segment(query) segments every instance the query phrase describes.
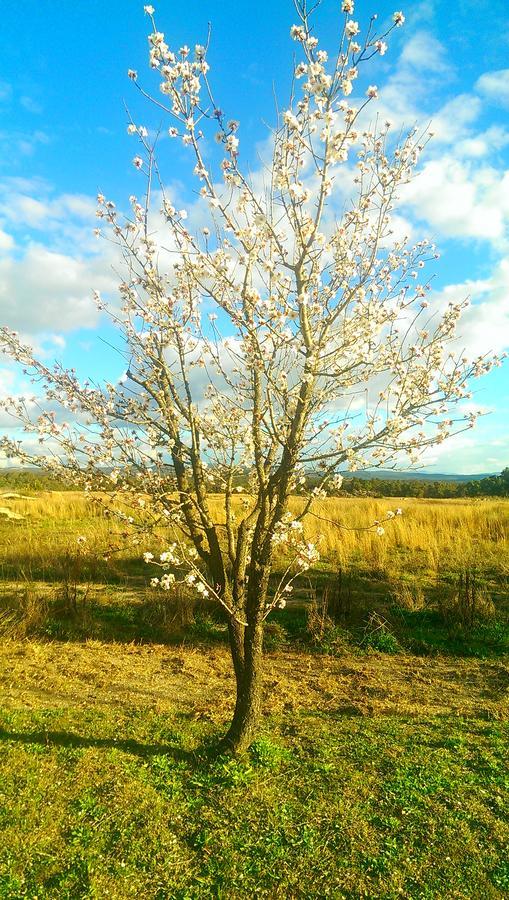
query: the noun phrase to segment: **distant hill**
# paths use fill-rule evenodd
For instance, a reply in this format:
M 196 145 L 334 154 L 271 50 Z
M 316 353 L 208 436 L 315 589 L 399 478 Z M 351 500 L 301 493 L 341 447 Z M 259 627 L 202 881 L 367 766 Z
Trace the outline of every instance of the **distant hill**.
M 464 474 L 450 473 L 429 473 L 421 471 L 401 471 L 393 470 L 376 469 L 372 470 L 363 470 L 356 472 L 344 471 L 341 473 L 344 478 L 356 478 L 368 480 L 376 479 L 383 480 L 417 480 L 450 482 L 462 482 L 477 481 L 500 474 L 498 473 Z
M 346 479 L 356 478 L 366 480 L 376 479 L 385 481 L 396 480 L 400 481 L 409 480 L 437 481 L 450 483 L 454 482 L 458 483 L 465 482 L 478 481 L 498 475 L 500 473 L 461 474 L 455 473 L 432 473 L 416 470 L 399 470 L 372 469 L 374 470 L 342 471 L 341 475 Z M 3 476 L 8 480 L 18 477 L 22 480 L 31 479 L 47 480 L 49 476 L 46 472 L 35 467 L 8 467 L 0 468 L 0 480 Z M 110 467 L 104 467 L 102 471 L 106 473 L 110 471 Z M 168 466 L 169 472 L 172 467 Z

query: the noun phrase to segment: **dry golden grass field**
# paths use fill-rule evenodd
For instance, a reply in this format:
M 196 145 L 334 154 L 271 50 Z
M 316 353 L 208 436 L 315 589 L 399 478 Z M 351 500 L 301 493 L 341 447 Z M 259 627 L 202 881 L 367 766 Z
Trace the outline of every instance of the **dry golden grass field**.
M 504 579 L 509 575 L 509 504 L 508 500 L 476 499 L 441 500 L 348 498 L 328 498 L 313 505 L 313 512 L 322 518 L 307 516 L 306 534 L 310 540 L 319 542 L 322 557 L 328 564 L 387 570 L 393 575 L 407 575 L 418 572 L 432 576 L 441 570 L 454 571 L 476 566 Z M 76 536 L 85 535 L 93 552 L 101 555 L 110 544 L 112 532 L 118 531 L 104 515 L 104 509 L 79 492 L 40 492 L 27 499 L 3 501 L 13 512 L 26 518 L 15 523 L 8 520 L 0 521 L 4 575 L 22 567 L 46 567 L 50 570 L 55 558 L 74 546 Z M 356 531 L 383 517 L 386 511 L 397 506 L 402 508 L 404 514 L 389 524 L 382 540 L 372 532 Z M 298 510 L 303 502 L 295 497 L 291 509 Z M 220 504 L 217 500 L 217 517 L 221 521 Z M 127 551 L 119 557 L 132 556 L 132 551 Z M 337 525 L 353 529 L 344 530 Z

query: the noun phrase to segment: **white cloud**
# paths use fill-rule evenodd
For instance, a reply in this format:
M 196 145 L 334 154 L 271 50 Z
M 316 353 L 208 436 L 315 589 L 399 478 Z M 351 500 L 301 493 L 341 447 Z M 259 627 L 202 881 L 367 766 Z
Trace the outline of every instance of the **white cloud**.
M 5 167 L 5 160 L 13 160 L 19 165 L 19 156 L 23 157 L 32 156 L 40 144 L 44 145 L 49 144 L 51 140 L 48 134 L 41 130 L 36 130 L 32 132 L 16 131 L 0 131 L 0 147 L 2 154 L 2 162 Z
M 50 186 L 40 181 L 34 182 L 15 179 L 4 179 L 0 184 L 0 215 L 14 227 L 24 226 L 35 230 L 54 231 L 79 224 L 87 226 L 90 237 L 95 223 L 96 201 L 89 196 L 78 194 L 67 194 L 53 195 Z
M 11 223 L 28 225 L 30 227 L 41 228 L 46 224 L 49 217 L 49 211 L 47 205 L 36 198 L 20 194 L 14 194 L 12 195 L 7 195 L 0 206 L 0 212 L 9 219 Z
M 458 141 L 455 146 L 455 151 L 459 158 L 480 158 L 494 152 L 502 149 L 509 144 L 509 133 L 502 127 L 494 125 L 482 132 L 469 136 L 465 136 L 463 140 Z
M 43 110 L 42 105 L 28 95 L 25 95 L 20 98 L 20 102 L 24 109 L 31 113 L 36 114 L 41 114 Z
M 506 252 L 509 235 L 509 170 L 493 156 L 509 144 L 509 131 L 501 125 L 493 124 L 479 128 L 478 123 L 485 108 L 484 98 L 496 99 L 500 103 L 509 103 L 509 69 L 484 73 L 477 81 L 473 89 L 450 97 L 443 102 L 456 78 L 456 72 L 449 62 L 445 46 L 423 29 L 415 32 L 407 42 L 390 76 L 380 87 L 381 102 L 377 107 L 380 116 L 389 118 L 397 128 L 408 128 L 416 123 L 429 124 L 434 137 L 423 155 L 423 165 L 414 181 L 401 193 L 405 204 L 402 213 L 430 226 L 434 237 L 460 239 L 472 238 L 490 243 L 501 252 Z M 430 11 L 425 3 L 423 12 Z
M 381 118 L 388 118 L 398 128 L 409 129 L 417 123 L 425 124 L 430 120 L 438 102 L 437 94 L 443 91 L 444 83 L 454 79 L 454 70 L 448 61 L 445 47 L 435 38 L 426 31 L 417 31 L 406 43 L 388 78 L 380 84 L 380 101 L 375 108 Z
M 0 252 L 3 251 L 12 249 L 14 246 L 14 240 L 11 235 L 1 229 L 0 230 Z
M 96 240 L 94 236 L 96 201 L 89 196 L 78 194 L 55 194 L 47 183 L 40 179 L 7 178 L 0 181 L 0 319 L 0 325 L 6 325 L 31 337 L 31 341 L 49 333 L 68 332 L 82 327 L 93 328 L 98 322 L 97 309 L 90 298 L 95 288 L 105 294 L 116 290 L 117 281 L 112 266 L 117 257 L 112 244 Z
M 498 265 L 491 276 L 484 280 L 468 280 L 462 283 L 449 285 L 439 292 L 435 292 L 431 297 L 435 306 L 442 308 L 449 302 L 459 302 L 470 297 L 471 305 L 463 314 L 457 329 L 458 337 L 458 344 L 465 348 L 470 357 L 488 353 L 500 353 L 509 348 L 509 260 L 504 259 Z
M 415 178 L 402 192 L 402 198 L 405 205 L 409 206 L 417 219 L 428 223 L 438 235 L 453 238 L 474 238 L 503 244 L 509 224 L 509 171 L 501 171 L 487 165 L 480 165 L 478 160 L 459 160 L 451 153 L 427 162 Z
M 446 102 L 431 119 L 431 130 L 434 134 L 433 145 L 438 143 L 456 146 L 459 139 L 471 136 L 470 127 L 475 123 L 479 116 L 482 108 L 482 101 L 474 95 L 467 93 L 463 93 Z
M 476 89 L 489 100 L 501 106 L 509 107 L 509 68 L 500 70 L 487 72 L 480 76 L 476 83 Z
M 108 261 L 102 257 L 78 258 L 53 251 L 42 245 L 33 243 L 21 257 L 9 256 L 0 260 L 0 321 L 4 325 L 29 334 L 54 330 L 65 332 L 82 327 L 93 328 L 98 320 L 97 311 L 91 299 L 92 288 L 105 292 L 115 289 L 116 280 L 109 270 Z
M 429 471 L 438 473 L 479 474 L 497 473 L 507 466 L 507 462 L 509 458 L 509 437 L 498 440 L 496 448 L 490 440 L 487 432 L 489 428 L 489 415 L 476 428 L 452 436 L 440 447 L 427 450 L 421 458 L 421 464 Z
M 15 380 L 15 374 L 11 368 L 0 368 L 0 397 L 3 397 L 9 394 L 12 390 L 13 385 Z
M 427 32 L 420 31 L 416 33 L 406 42 L 399 59 L 399 66 L 409 66 L 420 71 L 432 71 L 436 73 L 443 73 L 452 70 L 444 46 L 433 36 Z
M 422 22 L 426 22 L 427 23 L 432 22 L 435 16 L 435 4 L 434 0 L 422 0 L 422 2 L 413 4 L 411 9 L 408 10 L 408 22 L 413 26 Z

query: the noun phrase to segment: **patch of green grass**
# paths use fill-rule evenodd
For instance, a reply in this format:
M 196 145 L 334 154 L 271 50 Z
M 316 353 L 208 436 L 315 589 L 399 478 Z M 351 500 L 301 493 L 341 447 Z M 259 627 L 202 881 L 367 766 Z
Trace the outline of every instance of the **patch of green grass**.
M 416 611 L 393 609 L 391 617 L 395 634 L 409 651 L 426 655 L 436 653 L 447 654 L 456 656 L 485 658 L 502 656 L 509 653 L 509 621 L 499 618 L 489 621 L 475 623 L 471 630 L 451 635 L 443 623 L 437 610 L 430 608 Z
M 210 644 L 217 643 L 227 643 L 228 639 L 227 627 L 224 621 L 218 620 L 218 616 L 202 614 L 198 614 L 195 619 L 185 630 L 185 638 L 193 642 Z
M 308 631 L 308 610 L 304 604 L 273 611 L 268 620 L 264 647 L 269 651 L 298 647 L 330 655 L 341 655 L 346 649 L 352 652 L 376 651 L 391 654 L 403 651 L 421 655 L 445 654 L 462 657 L 497 658 L 509 654 L 509 620 L 501 617 L 477 622 L 468 631 L 451 634 L 441 618 L 438 610 L 431 606 L 416 610 L 403 609 L 395 604 L 387 592 L 372 594 L 365 582 L 357 583 L 354 579 L 353 608 L 351 613 L 328 625 L 319 638 Z M 0 630 L 6 628 L 2 613 L 12 616 L 23 625 L 22 590 L 32 592 L 34 599 L 29 611 L 37 613 L 37 602 L 41 603 L 41 614 L 32 616 L 21 636 L 39 637 L 60 640 L 82 641 L 86 639 L 121 642 L 153 642 L 171 644 L 210 645 L 227 642 L 227 631 L 221 610 L 196 608 L 192 622 L 180 625 L 178 616 L 165 618 L 162 609 L 158 611 L 154 592 L 145 586 L 117 587 L 108 584 L 92 586 L 87 595 L 86 586 L 79 588 L 76 612 L 65 611 L 59 598 L 60 585 L 28 584 L 24 587 L 10 584 L 5 586 L 0 597 Z M 369 628 L 370 616 L 379 612 L 386 623 L 386 628 Z
M 114 708 L 107 710 L 55 710 L 3 713 L 0 722 L 0 899 L 10 898 L 178 898 L 379 898 L 500 898 L 507 897 L 509 845 L 508 723 L 447 717 L 421 720 L 393 717 L 373 718 L 304 713 L 269 722 L 270 738 L 263 732 L 244 759 L 212 756 L 217 733 L 211 724 L 183 717 Z

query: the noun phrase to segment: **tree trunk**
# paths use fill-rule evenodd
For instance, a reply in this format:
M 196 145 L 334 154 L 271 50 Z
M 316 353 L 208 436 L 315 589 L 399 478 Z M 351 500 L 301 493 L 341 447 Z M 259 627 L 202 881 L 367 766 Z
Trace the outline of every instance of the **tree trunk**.
M 244 659 L 241 667 L 234 664 L 236 679 L 236 701 L 234 715 L 228 731 L 221 743 L 220 748 L 228 752 L 239 754 L 247 750 L 254 739 L 260 722 L 262 699 L 263 636 L 263 626 L 261 622 L 246 626 L 244 637 Z
M 243 673 L 244 665 L 244 646 L 245 626 L 239 622 L 231 615 L 228 620 L 228 627 L 230 647 L 235 675 L 238 683 Z

